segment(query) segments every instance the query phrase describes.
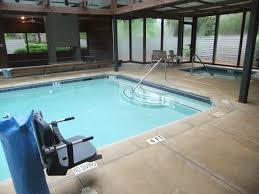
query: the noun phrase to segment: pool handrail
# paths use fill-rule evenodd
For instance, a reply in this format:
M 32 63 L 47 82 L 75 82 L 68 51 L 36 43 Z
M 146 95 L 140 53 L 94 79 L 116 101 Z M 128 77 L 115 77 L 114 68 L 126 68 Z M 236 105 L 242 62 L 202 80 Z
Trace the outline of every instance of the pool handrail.
M 193 55 L 192 59 L 192 63 L 191 74 L 193 74 L 194 64 L 195 57 L 196 58 L 198 58 L 199 62 L 203 65 L 207 72 L 212 76 L 214 75 L 210 72 L 205 64 L 196 53 L 195 55 Z
M 145 79 L 152 71 L 154 69 L 156 68 L 154 67 L 157 67 L 161 61 L 162 60 L 165 58 L 160 58 L 156 64 L 150 69 L 138 83 L 133 89 L 133 92 L 136 90 Z M 166 74 L 167 76 L 167 63 L 165 63 L 165 81 L 167 79 Z

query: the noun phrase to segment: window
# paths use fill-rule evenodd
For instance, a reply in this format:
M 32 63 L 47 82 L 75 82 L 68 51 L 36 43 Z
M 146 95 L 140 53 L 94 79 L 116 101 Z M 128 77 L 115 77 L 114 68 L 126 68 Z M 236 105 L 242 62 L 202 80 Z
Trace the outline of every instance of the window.
M 117 20 L 118 34 L 118 51 L 119 59 L 125 61 L 129 61 L 129 21 L 127 20 Z
M 243 17 L 242 13 L 236 13 L 234 14 L 221 15 L 220 18 L 219 25 L 218 40 L 216 56 L 216 63 L 221 64 L 229 65 L 233 65 L 236 66 L 238 57 L 240 38 L 241 29 L 242 17 Z
M 27 33 L 28 45 L 29 53 L 42 52 L 47 52 L 47 51 L 46 34 L 44 33 Z
M 134 61 L 143 62 L 143 19 L 133 19 L 132 22 L 132 60 Z
M 193 22 L 193 18 L 191 17 L 184 17 L 184 22 Z
M 25 34 L 23 33 L 6 33 L 5 35 L 5 39 L 7 51 L 8 54 L 20 54 L 27 53 L 27 47 L 26 43 Z
M 196 54 L 200 57 L 202 61 L 212 63 L 214 46 L 215 26 L 216 20 L 216 16 L 210 16 L 206 17 L 202 17 L 198 18 L 197 25 L 197 29 L 196 48 Z
M 165 50 L 169 55 L 169 50 L 173 50 L 175 54 L 177 54 L 178 38 L 178 21 L 176 20 L 164 19 L 164 31 L 163 50 Z
M 161 46 L 161 19 L 155 19 L 147 18 L 146 21 L 146 60 L 147 62 L 151 61 L 152 51 L 155 50 L 160 50 Z
M 190 61 L 190 53 L 191 55 L 190 50 L 191 43 L 192 33 L 192 25 L 190 24 L 184 24 L 183 39 L 183 61 L 186 62 Z
M 80 45 L 81 49 L 86 49 L 87 47 L 87 33 L 85 32 L 80 32 Z

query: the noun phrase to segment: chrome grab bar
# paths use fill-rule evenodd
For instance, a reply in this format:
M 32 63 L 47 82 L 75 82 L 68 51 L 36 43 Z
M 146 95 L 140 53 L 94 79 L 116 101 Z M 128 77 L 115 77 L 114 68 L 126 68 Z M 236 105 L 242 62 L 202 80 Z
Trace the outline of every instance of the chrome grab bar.
M 160 58 L 158 62 L 148 71 L 145 75 L 138 83 L 132 91 L 134 92 L 140 85 L 151 72 L 157 65 L 158 67 L 158 65 L 161 61 L 161 60 L 165 58 Z M 167 62 L 165 62 L 165 79 L 166 81 L 167 67 Z
M 199 61 L 204 67 L 209 74 L 213 76 L 214 75 L 210 72 L 205 64 L 196 53 L 195 55 L 193 55 L 192 59 L 192 63 L 191 74 L 193 74 L 194 65 L 194 61 L 196 57 L 197 57 Z

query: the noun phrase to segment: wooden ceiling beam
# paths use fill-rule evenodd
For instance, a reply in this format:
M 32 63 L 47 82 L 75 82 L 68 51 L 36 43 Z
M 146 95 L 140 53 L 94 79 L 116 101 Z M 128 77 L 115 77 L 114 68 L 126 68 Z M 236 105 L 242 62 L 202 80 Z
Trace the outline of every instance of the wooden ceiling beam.
M 112 9 L 92 9 L 80 7 L 59 7 L 40 5 L 30 5 L 19 3 L 2 3 L 4 2 L 0 3 L 0 13 L 10 13 L 8 12 L 14 13 L 18 13 L 16 14 L 23 13 L 36 13 L 40 14 L 49 13 L 62 13 L 69 14 L 88 15 L 113 15 L 113 13 Z
M 179 0 L 147 0 L 149 1 L 137 2 L 139 3 L 130 4 L 130 5 L 119 8 L 117 8 L 116 12 L 115 10 L 115 14 L 120 15 L 118 14 L 123 14 L 136 11 L 145 10 L 145 9 L 158 8 L 162 6 L 167 5 L 173 3 L 179 3 Z M 183 0 L 186 1 L 192 1 L 190 0 Z
M 203 9 L 206 9 L 208 11 L 212 11 L 222 9 L 222 10 L 227 9 L 229 8 L 228 4 L 239 3 L 240 3 L 240 0 L 227 0 L 229 1 L 216 2 L 208 5 L 208 4 L 201 5 L 189 7 L 178 9 L 180 10 L 174 10 L 172 11 L 178 13 L 191 10 L 199 11 Z M 234 6 L 237 8 L 241 8 L 245 6 L 246 4 L 243 4 L 239 6 Z M 247 0 L 247 4 L 252 4 L 251 3 L 251 1 Z M 218 7 L 215 9 L 213 9 L 213 7 Z M 170 13 L 170 11 L 166 11 L 169 13 Z
M 143 10 L 160 8 L 168 6 L 177 8 L 178 10 L 179 8 L 179 12 L 191 10 L 198 10 L 204 8 L 214 7 L 219 6 L 227 6 L 228 4 L 239 3 L 240 3 L 240 0 L 227 0 L 213 3 L 211 2 L 207 2 L 204 0 L 181 0 L 183 1 L 175 0 L 148 0 L 150 1 L 145 1 L 133 4 L 119 8 L 118 8 L 113 12 L 118 15 L 120 14 L 124 14 Z M 187 3 L 191 3 L 194 2 L 199 2 L 204 4 L 202 5 L 186 7 L 177 7 L 177 5 L 183 5 Z M 176 12 L 176 10 L 170 10 L 172 11 L 167 11 L 165 12 L 171 13 Z M 240 8 L 242 8 L 244 4 L 235 7 Z M 247 0 L 247 4 L 251 3 L 251 1 Z

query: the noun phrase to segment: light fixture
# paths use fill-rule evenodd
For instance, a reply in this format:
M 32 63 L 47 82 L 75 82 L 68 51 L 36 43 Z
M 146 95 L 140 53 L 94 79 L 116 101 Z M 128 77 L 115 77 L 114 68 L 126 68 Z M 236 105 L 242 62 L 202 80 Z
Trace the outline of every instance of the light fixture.
M 25 20 L 25 17 L 23 16 L 21 16 L 21 20 Z

